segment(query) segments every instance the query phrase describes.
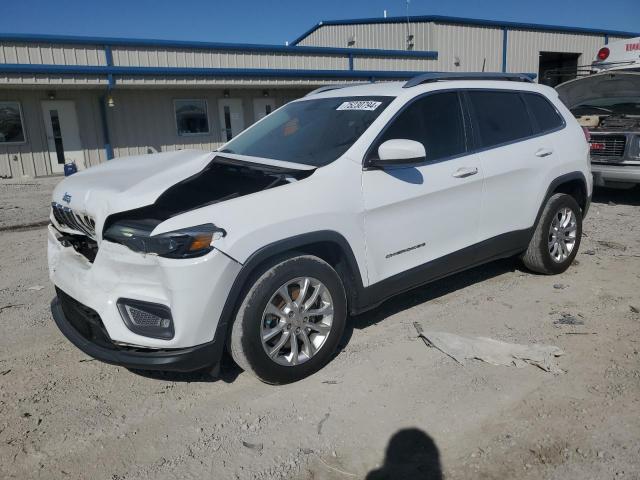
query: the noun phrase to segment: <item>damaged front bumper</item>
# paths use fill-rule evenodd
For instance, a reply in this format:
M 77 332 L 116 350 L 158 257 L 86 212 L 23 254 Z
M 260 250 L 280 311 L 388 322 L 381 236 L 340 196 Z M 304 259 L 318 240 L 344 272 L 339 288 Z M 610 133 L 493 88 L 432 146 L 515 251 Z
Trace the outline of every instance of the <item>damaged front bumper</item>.
M 51 308 L 57 324 L 68 339 L 86 353 L 100 360 L 133 368 L 175 370 L 186 371 L 211 366 L 219 360 L 224 341 L 215 338 L 221 313 L 232 285 L 241 267 L 239 263 L 215 249 L 202 257 L 190 259 L 170 259 L 137 253 L 121 245 L 102 240 L 93 264 L 77 251 L 59 240 L 60 233 L 50 225 L 48 243 L 49 275 L 59 293 Z M 156 338 L 131 331 L 123 318 L 117 302 L 122 299 L 147 302 L 166 307 L 171 313 L 174 331 L 171 338 Z M 78 321 L 77 311 L 84 312 L 84 320 Z M 207 365 L 203 358 L 211 353 Z
M 73 308 L 73 302 L 66 298 L 64 292 L 60 291 L 51 303 L 52 315 L 58 327 L 68 340 L 87 355 L 106 363 L 122 366 L 132 369 L 186 372 L 216 367 L 221 357 L 224 346 L 223 339 L 216 339 L 201 345 L 179 349 L 148 349 L 119 346 L 109 340 L 107 336 L 102 336 L 94 331 L 100 326 L 91 323 L 81 312 L 79 308 Z

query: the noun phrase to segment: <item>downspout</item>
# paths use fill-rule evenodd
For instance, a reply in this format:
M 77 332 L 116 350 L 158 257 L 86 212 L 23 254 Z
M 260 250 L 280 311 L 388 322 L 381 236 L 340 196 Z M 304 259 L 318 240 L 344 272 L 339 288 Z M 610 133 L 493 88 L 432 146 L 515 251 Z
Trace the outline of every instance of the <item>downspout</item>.
M 102 95 L 99 99 L 99 103 L 102 126 L 103 133 L 104 145 L 107 160 L 112 160 L 114 157 L 113 149 L 110 140 L 110 135 L 108 126 L 107 115 L 107 95 Z
M 110 139 L 110 134 L 108 125 L 107 110 L 107 106 L 108 98 L 115 85 L 115 80 L 112 73 L 107 73 L 107 79 L 108 83 L 107 88 L 107 94 L 100 96 L 99 103 L 102 126 L 105 152 L 107 160 L 110 160 L 114 158 L 114 154 Z M 109 45 L 105 45 L 105 57 L 107 66 L 113 66 L 113 58 L 111 48 Z
M 502 73 L 507 72 L 507 59 L 508 37 L 508 31 L 507 27 L 503 27 L 503 32 L 502 53 Z

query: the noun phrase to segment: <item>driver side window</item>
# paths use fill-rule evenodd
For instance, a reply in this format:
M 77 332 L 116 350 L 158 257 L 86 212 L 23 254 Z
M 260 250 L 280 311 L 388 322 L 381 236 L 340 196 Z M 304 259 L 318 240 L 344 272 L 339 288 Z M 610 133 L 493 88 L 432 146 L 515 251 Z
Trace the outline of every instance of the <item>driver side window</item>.
M 378 148 L 383 142 L 392 139 L 408 139 L 422 143 L 425 148 L 427 161 L 435 161 L 461 154 L 466 151 L 464 124 L 458 92 L 446 92 L 427 95 L 413 102 L 387 127 L 382 136 L 375 145 L 372 155 L 376 157 Z

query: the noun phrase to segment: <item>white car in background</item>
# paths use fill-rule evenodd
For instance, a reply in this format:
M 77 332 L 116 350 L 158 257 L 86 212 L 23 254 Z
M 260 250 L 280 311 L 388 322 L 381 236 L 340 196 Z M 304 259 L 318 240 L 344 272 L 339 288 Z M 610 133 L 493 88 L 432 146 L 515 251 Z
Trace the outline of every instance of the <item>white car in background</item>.
M 80 349 L 99 360 L 132 368 L 184 371 L 216 367 L 226 346 L 239 366 L 272 384 L 291 382 L 312 374 L 332 359 L 349 315 L 369 310 L 394 295 L 445 276 L 500 258 L 519 255 L 528 268 L 548 275 L 566 271 L 577 253 L 592 190 L 587 143 L 582 129 L 551 88 L 531 83 L 526 76 L 511 74 L 430 74 L 403 82 L 322 88 L 273 112 L 215 152 L 181 151 L 114 160 L 66 178 L 54 190 L 48 244 L 50 276 L 58 291 L 51 310 L 60 330 Z
M 590 132 L 590 146 L 592 169 L 596 185 L 618 188 L 630 188 L 640 184 L 640 37 L 610 43 L 600 48 L 590 70 L 595 73 L 566 82 L 556 87 L 561 99 L 568 107 L 581 125 Z

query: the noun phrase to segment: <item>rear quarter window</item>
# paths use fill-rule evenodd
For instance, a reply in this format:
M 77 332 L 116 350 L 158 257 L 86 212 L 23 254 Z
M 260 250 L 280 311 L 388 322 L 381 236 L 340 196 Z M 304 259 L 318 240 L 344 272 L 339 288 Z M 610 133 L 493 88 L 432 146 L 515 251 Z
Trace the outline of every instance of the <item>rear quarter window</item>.
M 529 137 L 533 134 L 533 126 L 520 92 L 502 91 L 477 91 L 469 90 L 468 95 L 472 108 L 481 147 L 487 148 Z
M 553 105 L 547 99 L 540 95 L 528 93 L 524 93 L 523 97 L 530 111 L 533 116 L 537 133 L 544 133 L 555 130 L 562 127 L 564 125 L 564 121 Z

